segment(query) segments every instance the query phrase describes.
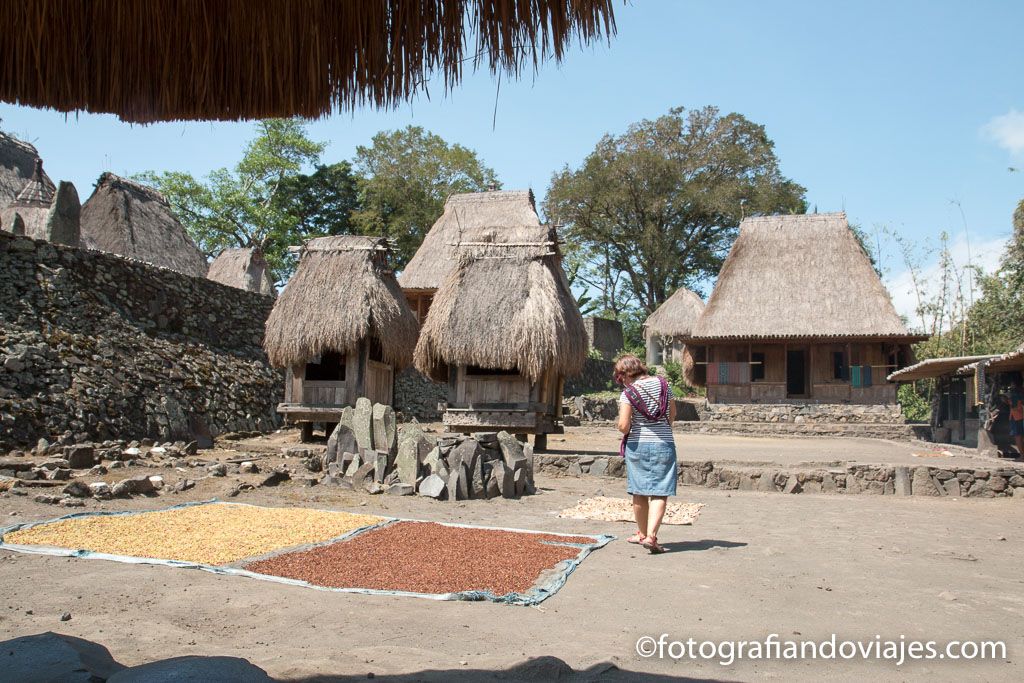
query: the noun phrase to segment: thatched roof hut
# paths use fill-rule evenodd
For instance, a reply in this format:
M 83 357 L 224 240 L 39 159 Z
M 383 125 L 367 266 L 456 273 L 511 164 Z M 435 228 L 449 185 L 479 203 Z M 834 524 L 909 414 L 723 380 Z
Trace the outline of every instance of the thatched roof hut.
M 91 196 L 81 208 L 81 234 L 83 246 L 136 259 L 195 277 L 206 277 L 208 266 L 206 259 L 196 246 L 174 214 L 165 198 L 155 189 L 107 172 L 101 175 Z
M 688 336 L 692 330 L 694 324 L 703 312 L 705 305 L 700 296 L 685 287 L 681 287 L 649 316 L 644 323 L 645 334 L 647 338 L 671 338 Z
M 759 340 L 805 338 L 883 338 L 916 341 L 922 337 L 910 333 L 896 311 L 884 286 L 848 225 L 845 213 L 767 216 L 747 218 L 741 224 L 739 234 L 721 270 L 713 292 L 704 311 L 688 336 L 688 340 Z
M 465 231 L 451 269 L 437 292 L 416 348 L 416 368 L 439 382 L 448 378 L 448 366 L 472 366 L 504 370 L 516 370 L 534 382 L 549 370 L 560 376 L 573 376 L 581 371 L 587 355 L 587 338 L 583 321 L 561 266 L 555 231 L 548 226 L 520 227 Z
M 518 231 L 535 231 L 541 227 L 532 190 L 519 191 L 492 191 L 451 195 L 446 201 L 443 213 L 425 237 L 421 245 L 400 276 L 400 283 L 404 291 L 435 291 L 441 286 L 450 270 L 454 269 L 456 258 L 456 245 L 465 239 L 465 235 L 476 234 L 483 230 L 492 230 L 512 235 Z
M 411 364 L 418 331 L 418 325 L 386 260 L 388 249 L 385 241 L 379 238 L 359 236 L 332 236 L 312 239 L 305 245 L 297 270 L 280 295 L 267 321 L 264 346 L 273 365 L 279 367 L 298 366 L 325 352 L 351 353 L 364 340 L 374 337 L 379 341 L 384 362 L 400 369 Z
M 4 34 L 5 76 L 0 82 L 0 101 L 70 112 L 114 113 L 127 121 L 210 119 L 232 120 L 300 116 L 312 119 L 367 103 L 380 107 L 393 106 L 414 96 L 433 75 L 448 88 L 459 82 L 468 65 L 515 74 L 549 56 L 560 59 L 574 38 L 586 43 L 614 32 L 612 0 L 427 0 L 416 2 L 305 0 L 301 2 L 253 2 L 249 0 L 219 0 L 215 2 L 178 2 L 151 0 L 137 3 L 105 2 L 58 3 L 41 1 L 0 3 L 0 23 Z
M 36 158 L 34 164 L 34 170 L 30 178 L 25 182 L 15 198 L 0 211 L 0 227 L 10 230 L 15 221 L 15 215 L 19 215 L 23 222 L 24 234 L 35 239 L 46 239 L 46 224 L 55 193 L 55 187 L 42 169 L 42 159 Z
M 273 297 L 277 292 L 266 261 L 261 251 L 255 248 L 231 248 L 223 250 L 210 264 L 207 276 L 210 280 L 233 287 Z
M 0 209 L 5 207 L 16 199 L 37 170 L 37 162 L 40 158 L 37 149 L 32 145 L 0 131 Z M 54 182 L 39 168 L 42 183 L 51 195 L 55 189 Z

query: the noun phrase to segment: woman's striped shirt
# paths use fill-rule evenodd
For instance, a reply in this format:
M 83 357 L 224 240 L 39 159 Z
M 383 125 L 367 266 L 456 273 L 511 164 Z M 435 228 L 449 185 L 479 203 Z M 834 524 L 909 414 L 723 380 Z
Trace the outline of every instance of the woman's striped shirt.
M 628 444 L 649 443 L 665 443 L 674 444 L 673 436 L 668 413 L 660 420 L 654 421 L 647 419 L 644 415 L 634 408 L 632 412 L 632 424 L 627 440 Z M 655 413 L 660 406 L 661 390 L 661 383 L 657 377 L 649 376 L 636 381 L 632 386 L 644 402 L 649 413 Z M 624 391 L 620 395 L 619 404 L 629 403 Z M 674 397 L 671 387 L 667 385 L 668 401 L 672 401 Z

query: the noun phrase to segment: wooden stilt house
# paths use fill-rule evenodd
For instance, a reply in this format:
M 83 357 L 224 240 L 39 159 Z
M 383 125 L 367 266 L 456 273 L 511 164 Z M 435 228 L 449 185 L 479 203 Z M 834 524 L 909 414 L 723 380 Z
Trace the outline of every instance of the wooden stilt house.
M 564 377 L 579 374 L 586 359 L 588 343 L 583 321 L 562 268 L 555 229 L 537 224 L 463 231 L 461 240 L 454 244 L 453 264 L 434 297 L 416 348 L 415 367 L 434 380 L 448 383 L 448 400 L 443 420 L 449 430 L 463 432 L 504 430 L 521 435 L 534 434 L 537 448 L 546 448 L 546 434 L 561 433 L 561 408 Z
M 742 222 L 738 236 L 722 268 L 707 306 L 684 341 L 690 354 L 688 382 L 706 386 L 709 403 L 817 403 L 896 404 L 896 384 L 886 378 L 892 373 L 914 362 L 910 345 L 927 337 L 909 332 L 900 318 L 870 260 L 852 232 L 843 213 L 749 217 Z
M 267 321 L 264 346 L 272 365 L 286 369 L 284 400 L 277 409 L 289 423 L 301 423 L 305 437 L 309 436 L 315 423 L 330 425 L 338 422 L 341 411 L 361 397 L 389 405 L 393 403 L 394 372 L 411 364 L 418 331 L 417 323 L 388 264 L 388 247 L 384 239 L 358 236 L 337 236 L 312 239 L 303 247 L 296 272 L 278 298 Z

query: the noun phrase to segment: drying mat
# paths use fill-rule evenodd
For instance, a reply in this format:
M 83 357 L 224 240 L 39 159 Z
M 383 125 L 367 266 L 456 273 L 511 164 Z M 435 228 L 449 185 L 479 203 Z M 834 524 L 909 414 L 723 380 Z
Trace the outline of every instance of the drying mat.
M 409 596 L 441 600 L 487 600 L 506 604 L 535 605 L 556 592 L 588 554 L 614 539 L 613 535 L 565 535 L 526 530 L 397 520 L 392 518 L 300 508 L 269 508 L 246 504 L 207 501 L 177 505 L 160 511 L 76 513 L 52 520 L 0 528 L 0 549 L 29 553 L 189 568 L 338 592 Z M 341 548 L 355 540 L 353 560 L 372 566 L 392 564 L 393 583 L 362 581 L 343 588 L 313 575 L 296 579 L 276 569 L 285 566 L 285 559 L 327 548 Z M 430 573 L 436 577 L 456 569 L 448 563 L 472 550 L 472 560 L 498 561 L 488 572 L 510 575 L 505 584 L 488 576 L 468 574 L 469 578 L 480 580 L 475 584 L 412 584 L 406 575 L 414 564 L 397 553 L 392 541 L 405 539 L 405 553 L 416 539 L 407 535 L 411 529 L 428 533 L 431 540 L 417 544 L 419 549 L 433 552 Z M 151 520 L 182 520 L 199 512 L 248 520 L 244 530 L 227 534 L 221 529 L 209 529 L 210 537 L 220 539 L 225 548 L 206 540 L 191 548 L 172 547 L 166 536 L 189 531 L 161 529 L 155 534 Z M 296 522 L 292 536 L 272 538 L 255 526 L 257 519 Z M 254 543 L 241 550 L 237 536 L 257 533 L 267 540 L 263 549 L 252 551 Z M 96 529 L 121 520 L 131 520 L 136 526 L 118 526 L 125 539 L 109 534 L 99 535 Z M 178 559 L 154 555 L 157 544 L 178 556 L 204 559 Z M 475 587 L 445 592 L 424 591 L 471 585 Z M 160 514 L 188 510 L 192 515 L 179 517 Z M 324 540 L 314 540 L 341 528 L 347 529 Z M 373 535 L 393 528 L 398 530 L 382 537 Z M 515 553 L 524 550 L 530 554 L 518 558 Z M 526 589 L 497 593 L 509 587 Z M 436 545 L 442 537 L 449 546 Z M 305 515 L 310 524 L 297 522 Z M 92 531 L 88 540 L 82 530 Z M 296 560 L 295 567 L 303 567 L 303 562 Z M 251 565 L 262 571 L 249 571 Z M 376 560 L 370 549 L 378 551 Z M 118 554 L 148 552 L 152 554 Z
M 301 551 L 287 553 L 245 564 L 245 570 L 294 580 L 320 587 L 435 596 L 444 599 L 481 599 L 518 604 L 536 604 L 555 592 L 568 575 L 589 552 L 607 543 L 612 537 L 579 536 L 412 521 L 397 521 L 386 526 L 370 530 L 342 541 Z
M 3 530 L 1 547 L 28 551 L 50 549 L 63 551 L 56 554 L 93 555 L 169 560 L 178 563 L 218 566 L 285 548 L 332 540 L 387 520 L 375 516 L 302 508 L 277 508 L 207 501 L 182 505 L 159 511 L 77 514 L 46 522 L 22 525 Z
M 573 507 L 562 511 L 558 513 L 558 517 L 590 520 L 609 521 L 634 522 L 634 515 L 631 501 L 627 499 L 604 497 L 599 496 L 585 499 Z M 668 502 L 663 524 L 674 525 L 691 525 L 697 520 L 704 505 L 703 503 L 678 503 Z

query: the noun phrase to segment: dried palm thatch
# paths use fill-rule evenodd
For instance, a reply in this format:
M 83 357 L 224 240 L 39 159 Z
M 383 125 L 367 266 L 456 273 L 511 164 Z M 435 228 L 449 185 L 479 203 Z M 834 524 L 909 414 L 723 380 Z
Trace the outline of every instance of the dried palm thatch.
M 108 172 L 101 175 L 91 196 L 81 208 L 81 237 L 83 246 L 143 261 L 195 277 L 206 277 L 208 265 L 205 256 L 198 249 L 174 214 L 164 197 L 154 189 Z
M 703 313 L 694 326 L 687 340 L 818 338 L 883 338 L 913 341 L 925 338 L 910 333 L 896 312 L 887 291 L 849 227 L 844 213 L 771 216 L 748 218 L 741 223 L 739 235 L 722 267 L 714 290 Z
M 689 335 L 695 322 L 699 318 L 705 307 L 703 300 L 695 293 L 685 288 L 680 288 L 647 318 L 644 324 L 644 328 L 647 338 L 670 338 Z
M 176 0 L 67 2 L 63 0 L 21 0 L 0 4 L 0 101 L 67 111 L 114 113 L 124 120 L 138 122 L 187 119 L 231 120 L 297 116 L 316 119 L 338 109 L 368 104 L 387 108 L 410 98 L 435 74 L 442 76 L 446 90 L 458 83 L 467 64 L 515 75 L 549 57 L 560 60 L 575 37 L 584 43 L 615 33 L 611 0 L 321 0 Z
M 42 169 L 42 159 L 36 158 L 32 175 L 14 199 L 0 213 L 0 227 L 13 227 L 16 215 L 20 216 L 23 222 L 24 234 L 30 238 L 43 240 L 47 239 L 47 220 L 55 193 L 54 185 Z
M 562 376 L 573 376 L 581 372 L 587 353 L 588 343 L 583 321 L 560 263 L 555 231 L 546 225 L 530 228 L 470 231 L 459 246 L 455 264 L 436 294 L 416 348 L 416 368 L 437 381 L 447 380 L 449 366 L 467 365 L 495 369 L 516 370 L 535 382 L 549 369 Z
M 447 199 L 442 216 L 437 220 L 425 237 L 423 242 L 400 276 L 400 282 L 404 290 L 437 290 L 455 264 L 456 245 L 468 234 L 475 234 L 483 230 L 505 231 L 514 232 L 522 228 L 535 229 L 540 226 L 532 190 L 520 191 L 496 191 L 456 194 Z
M 266 261 L 261 251 L 255 248 L 230 248 L 224 250 L 211 262 L 207 275 L 208 279 L 225 285 L 271 297 L 276 296 L 276 289 Z
M 17 198 L 36 171 L 36 162 L 40 159 L 37 149 L 32 145 L 0 131 L 0 209 L 5 207 Z M 42 183 L 51 194 L 55 189 L 54 183 L 40 167 Z
M 348 353 L 355 351 L 360 341 L 375 337 L 379 340 L 385 362 L 399 369 L 405 368 L 411 363 L 419 326 L 386 262 L 387 250 L 386 242 L 379 238 L 356 236 L 334 236 L 312 239 L 305 246 L 297 270 L 277 300 L 267 321 L 264 347 L 272 364 L 278 367 L 297 366 L 324 352 Z

